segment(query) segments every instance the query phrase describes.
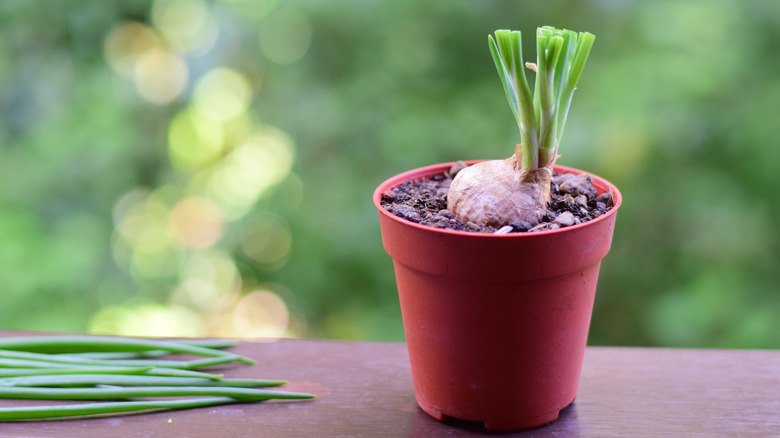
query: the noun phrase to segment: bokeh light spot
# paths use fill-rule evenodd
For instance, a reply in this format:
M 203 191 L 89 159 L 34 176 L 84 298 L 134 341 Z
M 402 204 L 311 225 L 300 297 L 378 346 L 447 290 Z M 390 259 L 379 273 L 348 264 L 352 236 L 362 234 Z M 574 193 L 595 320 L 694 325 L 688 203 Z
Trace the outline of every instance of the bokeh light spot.
M 184 264 L 180 273 L 180 285 L 176 293 L 177 299 L 205 310 L 214 311 L 220 310 L 218 304 L 226 295 L 232 306 L 231 292 L 238 293 L 241 285 L 241 280 L 236 266 L 232 258 L 226 252 L 214 249 L 192 253 Z
M 166 306 L 153 302 L 138 300 L 138 302 L 131 302 L 121 306 L 113 306 L 104 308 L 92 318 L 89 328 L 90 333 L 99 334 L 109 334 L 125 336 L 140 336 L 155 337 L 159 336 L 182 337 L 204 336 L 203 326 L 195 313 L 185 307 L 177 306 Z
M 126 76 L 132 76 L 135 70 L 137 61 L 143 54 L 152 49 L 160 47 L 160 40 L 154 30 L 144 24 L 132 21 L 127 21 L 121 23 L 111 30 L 104 43 L 104 51 L 108 63 L 114 71 Z
M 201 168 L 217 160 L 223 151 L 224 135 L 224 130 L 221 124 L 203 116 L 198 112 L 188 109 L 178 114 L 172 121 L 169 128 L 168 137 L 169 155 L 172 163 L 176 168 L 186 171 L 193 171 Z
M 127 270 L 137 280 L 175 275 L 183 257 L 182 249 L 183 245 L 177 244 L 171 234 L 169 228 L 171 210 L 170 206 L 176 203 L 181 197 L 181 190 L 173 186 L 163 186 L 150 193 L 143 190 L 135 190 L 128 193 L 117 202 L 113 210 L 113 216 L 117 227 L 112 243 L 112 251 L 117 264 Z
M 283 300 L 275 293 L 264 290 L 256 290 L 243 297 L 236 305 L 233 316 L 233 325 L 236 335 L 247 337 L 277 338 L 284 335 L 289 321 L 289 312 Z
M 211 176 L 206 188 L 206 196 L 217 204 L 226 218 L 233 219 L 244 215 L 254 203 L 269 189 L 285 179 L 290 172 L 294 159 L 294 146 L 288 136 L 278 129 L 268 127 L 264 127 L 229 154 Z
M 154 197 L 148 195 L 144 196 L 144 192 L 131 192 L 120 200 L 115 211 L 117 225 L 116 229 L 120 236 L 134 247 L 158 248 L 167 244 L 168 240 L 165 231 L 168 215 L 168 209 L 164 204 Z
M 238 117 L 246 111 L 251 100 L 252 90 L 248 80 L 241 74 L 231 69 L 225 68 L 217 68 L 210 71 L 199 80 L 196 86 L 192 97 L 195 110 L 207 118 L 218 121 L 226 121 Z
M 179 242 L 192 249 L 204 249 L 212 246 L 222 237 L 224 224 L 222 219 L 214 210 L 208 201 L 201 198 L 187 198 L 178 203 L 171 211 L 169 223 L 171 235 Z
M 312 29 L 306 16 L 298 10 L 290 8 L 285 8 L 276 11 L 260 23 L 259 40 L 262 53 L 270 60 L 279 64 L 290 64 L 299 60 L 305 55 L 309 48 L 312 37 Z
M 152 9 L 152 22 L 164 37 L 170 46 L 181 52 L 190 52 L 195 51 L 201 53 L 208 51 L 216 41 L 218 30 L 216 22 L 207 5 L 201 0 L 156 0 Z
M 138 60 L 135 66 L 134 77 L 137 89 L 144 99 L 152 103 L 160 105 L 169 103 L 181 95 L 186 86 L 189 74 L 187 65 L 181 58 L 160 48 L 152 48 L 144 53 Z

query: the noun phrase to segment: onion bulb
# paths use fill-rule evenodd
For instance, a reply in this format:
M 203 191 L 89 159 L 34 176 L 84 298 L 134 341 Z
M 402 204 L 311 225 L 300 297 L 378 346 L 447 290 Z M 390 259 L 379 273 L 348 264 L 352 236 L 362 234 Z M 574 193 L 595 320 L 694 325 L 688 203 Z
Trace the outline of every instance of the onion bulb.
M 546 211 L 546 207 L 550 200 L 550 185 L 552 174 L 548 168 L 525 170 L 517 170 L 517 161 L 514 156 L 504 160 L 493 160 L 477 163 L 458 172 L 450 186 L 447 199 L 449 211 L 462 221 L 499 228 L 512 223 L 526 223 L 527 229 L 541 221 Z

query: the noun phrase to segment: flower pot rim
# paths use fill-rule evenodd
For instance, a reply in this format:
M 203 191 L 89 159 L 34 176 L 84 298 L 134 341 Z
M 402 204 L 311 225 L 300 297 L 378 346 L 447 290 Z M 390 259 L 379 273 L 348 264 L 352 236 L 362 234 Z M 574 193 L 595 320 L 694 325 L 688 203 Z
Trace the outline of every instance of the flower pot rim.
M 611 216 L 615 215 L 622 202 L 622 195 L 615 185 L 594 173 L 571 167 L 556 165 L 554 169 L 556 173 L 572 173 L 577 174 L 586 173 L 597 179 L 593 182 L 603 182 L 607 190 L 612 194 L 613 206 L 604 214 L 592 220 L 578 224 L 553 230 L 547 230 L 532 232 L 520 232 L 500 234 L 450 230 L 416 223 L 396 216 L 385 209 L 381 204 L 381 194 L 411 178 L 418 178 L 437 174 L 451 167 L 456 162 L 446 162 L 422 167 L 409 170 L 391 177 L 380 184 L 375 190 L 373 196 L 373 201 L 379 213 L 400 224 L 421 230 L 457 236 L 476 238 L 505 239 L 519 239 L 537 236 L 552 236 L 572 232 L 596 223 L 606 220 Z M 470 160 L 464 162 L 469 165 L 488 160 Z

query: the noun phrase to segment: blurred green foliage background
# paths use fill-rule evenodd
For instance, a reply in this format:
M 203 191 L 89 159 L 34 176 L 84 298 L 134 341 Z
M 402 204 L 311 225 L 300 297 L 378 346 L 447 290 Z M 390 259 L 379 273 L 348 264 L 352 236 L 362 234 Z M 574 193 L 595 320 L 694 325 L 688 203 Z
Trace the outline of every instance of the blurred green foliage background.
M 780 348 L 779 240 L 780 3 L 772 1 L 588 1 L 224 0 L 128 0 L 113 2 L 3 1 L 0 10 L 0 329 L 83 331 L 137 335 L 305 336 L 342 339 L 403 340 L 403 332 L 390 259 L 383 251 L 371 193 L 381 181 L 404 170 L 445 161 L 507 157 L 520 139 L 487 48 L 487 35 L 500 27 L 524 31 L 526 57 L 534 55 L 534 28 L 545 24 L 594 33 L 597 38 L 570 113 L 558 163 L 594 172 L 616 184 L 625 195 L 611 252 L 603 263 L 590 337 L 591 344 L 750 348 Z

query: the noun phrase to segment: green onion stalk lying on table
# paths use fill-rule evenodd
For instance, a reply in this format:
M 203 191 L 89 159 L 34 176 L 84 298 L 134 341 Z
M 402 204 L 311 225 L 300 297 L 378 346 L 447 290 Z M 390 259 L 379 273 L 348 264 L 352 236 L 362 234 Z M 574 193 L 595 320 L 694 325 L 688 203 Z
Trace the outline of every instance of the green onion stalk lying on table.
M 182 409 L 277 399 L 284 400 L 300 400 L 316 398 L 311 394 L 263 389 L 281 386 L 288 382 L 281 380 L 249 379 L 226 379 L 222 375 L 198 371 L 211 366 L 235 363 L 254 365 L 255 360 L 221 350 L 237 345 L 236 341 L 194 340 L 170 341 L 101 336 L 29 336 L 0 338 L 0 399 L 72 400 L 89 400 L 93 403 L 38 406 L 0 407 L 0 421 L 30 420 L 115 414 L 142 411 Z M 189 360 L 157 359 L 170 354 L 199 355 L 202 359 Z M 135 398 L 153 398 L 158 397 L 189 397 L 176 399 L 152 400 L 131 400 Z

